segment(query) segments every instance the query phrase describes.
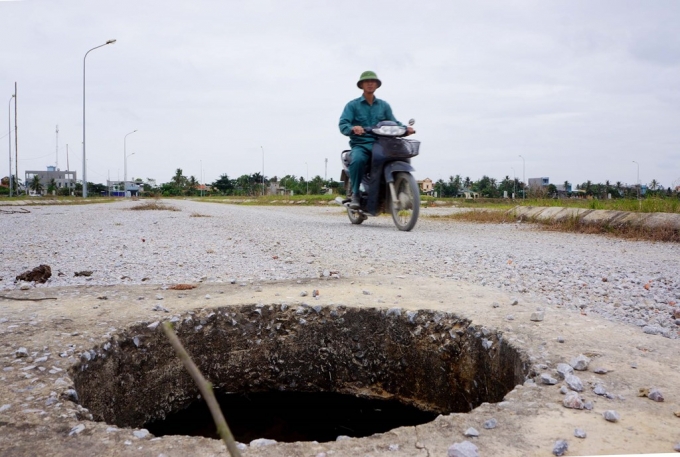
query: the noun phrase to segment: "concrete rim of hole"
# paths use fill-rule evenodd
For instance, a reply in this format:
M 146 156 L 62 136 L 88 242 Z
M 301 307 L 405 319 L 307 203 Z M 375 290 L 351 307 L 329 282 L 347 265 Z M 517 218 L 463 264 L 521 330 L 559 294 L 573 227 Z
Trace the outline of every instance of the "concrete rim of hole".
M 496 330 L 473 325 L 469 320 L 442 311 L 363 308 L 339 306 L 291 306 L 280 304 L 232 306 L 193 311 L 172 320 L 178 335 L 199 368 L 217 391 L 240 393 L 278 391 L 343 393 L 366 398 L 395 400 L 434 413 L 468 412 L 481 404 L 498 402 L 528 375 L 528 364 L 525 357 Z M 174 354 L 159 324 L 142 323 L 130 327 L 83 354 L 71 372 L 80 403 L 98 420 L 121 427 L 141 427 L 187 407 L 196 400 L 199 390 Z

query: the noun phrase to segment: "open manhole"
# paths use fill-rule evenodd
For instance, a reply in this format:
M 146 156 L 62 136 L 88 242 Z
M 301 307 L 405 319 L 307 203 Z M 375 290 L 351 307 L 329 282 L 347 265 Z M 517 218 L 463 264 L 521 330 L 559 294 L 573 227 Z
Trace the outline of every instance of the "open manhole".
M 473 326 L 468 320 L 440 311 L 308 306 L 278 304 L 223 307 L 188 314 L 174 322 L 177 334 L 206 378 L 211 381 L 236 439 L 244 443 L 260 437 L 284 441 L 330 441 L 341 435 L 359 437 L 387 431 L 400 426 L 423 424 L 442 414 L 469 411 L 484 402 L 497 402 L 524 380 L 529 368 L 521 354 L 496 331 Z M 161 328 L 139 323 L 84 354 L 71 371 L 80 402 L 99 420 L 122 427 L 148 428 L 156 436 L 171 434 L 217 437 L 209 414 L 194 382 L 175 355 Z

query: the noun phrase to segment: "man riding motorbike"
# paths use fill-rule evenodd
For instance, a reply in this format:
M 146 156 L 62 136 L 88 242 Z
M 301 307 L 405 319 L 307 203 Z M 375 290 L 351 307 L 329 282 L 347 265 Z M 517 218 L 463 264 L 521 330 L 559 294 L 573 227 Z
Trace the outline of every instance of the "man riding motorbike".
M 342 134 L 350 137 L 351 161 L 349 169 L 350 175 L 352 198 L 349 208 L 358 209 L 360 205 L 359 187 L 367 165 L 370 160 L 372 148 L 376 138 L 366 134 L 364 127 L 377 125 L 381 121 L 393 121 L 401 125 L 394 116 L 388 103 L 375 97 L 374 93 L 382 84 L 374 71 L 364 71 L 356 85 L 364 91 L 362 96 L 347 103 L 339 120 L 339 129 Z M 407 129 L 407 134 L 416 133 L 410 125 Z

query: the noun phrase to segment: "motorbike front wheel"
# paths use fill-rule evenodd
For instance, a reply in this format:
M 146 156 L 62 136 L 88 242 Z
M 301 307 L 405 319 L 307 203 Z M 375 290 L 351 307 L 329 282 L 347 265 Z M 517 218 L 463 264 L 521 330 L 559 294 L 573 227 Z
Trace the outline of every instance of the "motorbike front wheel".
M 348 208 L 347 210 L 349 219 L 352 224 L 356 224 L 357 225 L 362 223 L 366 218 L 365 216 L 364 216 L 358 211 Z
M 389 205 L 393 220 L 395 224 L 400 231 L 408 231 L 412 230 L 416 223 L 419 215 L 420 201 L 419 187 L 415 179 L 410 173 L 404 172 L 396 173 L 394 185 L 397 198 L 397 204 L 395 205 L 390 195 Z

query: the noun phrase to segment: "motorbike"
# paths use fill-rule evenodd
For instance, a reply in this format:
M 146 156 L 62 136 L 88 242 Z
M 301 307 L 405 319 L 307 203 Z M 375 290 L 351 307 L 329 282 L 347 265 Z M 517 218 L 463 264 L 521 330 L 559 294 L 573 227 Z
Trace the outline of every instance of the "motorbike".
M 403 138 L 407 135 L 407 128 L 391 121 L 383 121 L 372 127 L 364 127 L 365 134 L 375 136 L 376 140 L 373 145 L 370 163 L 360 185 L 360 206 L 358 210 L 350 207 L 352 187 L 349 176 L 349 166 L 351 162 L 350 150 L 341 151 L 342 170 L 340 180 L 344 183 L 347 198 L 338 197 L 336 201 L 347 208 L 349 220 L 353 224 L 360 224 L 370 216 L 376 216 L 389 211 L 397 228 L 402 231 L 409 231 L 413 229 L 418 219 L 420 206 L 420 194 L 418 185 L 411 172 L 415 171 L 410 162 L 412 158 L 419 154 L 420 141 Z M 416 122 L 411 119 L 408 125 L 412 125 Z

